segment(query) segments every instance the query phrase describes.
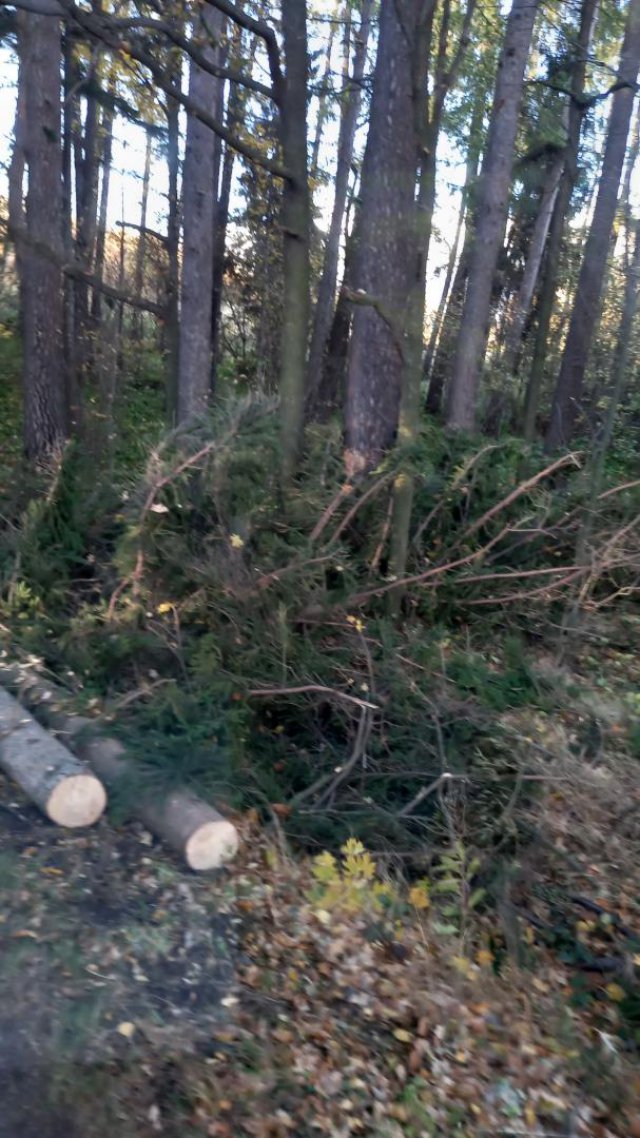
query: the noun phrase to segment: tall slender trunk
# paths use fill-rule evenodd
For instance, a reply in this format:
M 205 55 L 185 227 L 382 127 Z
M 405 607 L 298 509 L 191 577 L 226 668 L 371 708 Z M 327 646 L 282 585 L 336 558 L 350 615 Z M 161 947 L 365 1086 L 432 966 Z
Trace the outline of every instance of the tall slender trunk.
M 19 60 L 18 82 L 12 151 L 8 174 L 8 216 L 9 234 L 13 242 L 16 272 L 20 281 L 21 273 L 21 250 L 20 235 L 25 223 L 25 207 L 23 190 L 25 163 L 26 127 L 25 117 L 26 107 L 26 96 L 23 62 Z
M 95 80 L 99 59 L 99 49 L 95 47 L 89 63 L 87 88 L 85 92 L 86 108 L 83 125 L 79 113 L 76 117 L 75 149 L 76 197 L 75 258 L 88 273 L 92 270 L 95 250 L 98 202 L 99 158 L 98 104 L 91 90 L 91 85 Z M 81 390 L 89 368 L 92 352 L 92 332 L 90 312 L 90 287 L 83 281 L 77 279 L 74 283 L 74 307 L 73 332 L 75 343 L 75 371 L 74 380 Z
M 212 352 L 211 393 L 215 392 L 217 384 L 217 374 L 220 361 L 221 341 L 221 325 L 226 243 L 233 176 L 236 154 L 232 147 L 226 144 L 222 153 L 222 166 L 218 199 L 216 205 L 213 263 L 213 279 L 211 323 L 212 327 Z M 247 96 L 246 90 L 240 84 L 230 83 L 226 111 L 227 128 L 233 131 L 237 130 L 241 122 Z M 245 65 L 245 72 L 250 78 L 254 68 L 257 37 L 252 37 L 250 50 Z M 240 29 L 236 29 L 231 50 L 232 57 L 242 55 L 243 41 Z
M 481 177 L 476 226 L 469 270 L 469 276 L 448 396 L 447 421 L 449 427 L 459 430 L 473 430 L 475 426 L 477 390 L 487 342 L 492 283 L 507 221 L 508 198 L 525 72 L 539 0 L 514 0 L 508 19 L 498 72 L 486 151 Z
M 176 99 L 168 96 L 166 109 L 168 138 L 167 148 L 168 191 L 167 237 L 166 323 L 165 327 L 166 361 L 166 393 L 167 417 L 170 425 L 174 425 L 177 418 L 177 398 L 179 363 L 179 247 L 180 225 L 179 180 L 180 159 L 179 152 L 179 105 Z M 174 77 L 174 82 L 179 86 L 180 78 L 178 71 Z
M 108 209 L 113 147 L 113 131 L 115 114 L 114 105 L 110 102 L 103 110 L 101 129 L 102 145 L 101 166 L 102 168 L 96 237 L 95 274 L 98 281 L 102 281 L 104 273 Z M 91 313 L 94 326 L 99 327 L 102 314 L 102 295 L 100 289 L 96 289 L 93 295 Z M 109 79 L 108 92 L 111 100 L 115 95 L 116 77 L 114 68 Z
M 598 192 L 593 219 L 583 259 L 561 366 L 554 394 L 549 427 L 545 441 L 546 450 L 551 450 L 569 443 L 581 409 L 582 389 L 593 338 L 613 227 L 640 62 L 640 0 L 629 0 L 627 19 L 618 75 L 618 88 L 613 95 Z
M 564 166 L 564 154 L 561 153 L 550 165 L 543 187 L 540 202 L 528 251 L 522 280 L 504 334 L 503 366 L 506 372 L 515 372 L 522 344 L 522 340 L 542 262 L 547 238 Z
M 28 168 L 28 188 L 26 202 L 26 238 L 22 255 L 24 440 L 27 456 L 38 460 L 62 445 L 68 434 L 69 418 L 66 400 L 63 340 L 63 286 L 61 269 L 56 259 L 42 254 L 41 248 L 48 247 L 60 258 L 62 254 L 62 168 L 60 79 L 61 57 L 61 30 L 59 20 L 50 17 L 18 12 L 17 21 L 21 62 L 24 70 L 25 112 L 25 150 Z
M 487 95 L 486 83 L 479 83 L 475 94 L 469 130 L 469 144 L 458 226 L 465 225 L 465 235 L 461 253 L 457 258 L 457 248 L 460 238 L 456 236 L 438 313 L 425 358 L 425 377 L 430 378 L 425 406 L 430 414 L 440 414 L 445 382 L 452 361 L 456 332 L 464 298 L 474 227 L 476 190 L 483 135 L 482 129 Z
M 146 139 L 142 186 L 140 220 L 136 250 L 134 277 L 134 295 L 139 299 L 143 296 L 147 219 L 148 205 L 151 171 L 152 144 L 151 133 L 147 132 Z M 135 309 L 132 324 L 132 339 L 138 343 L 142 338 L 143 330 L 142 313 L 140 309 Z
M 345 249 L 342 281 L 334 311 L 323 361 L 320 389 L 321 397 L 316 406 L 316 414 L 318 418 L 326 419 L 330 413 L 343 405 L 345 401 L 345 383 L 352 314 L 352 306 L 347 298 L 354 289 L 354 280 L 356 237 L 359 207 L 353 201 L 353 226 L 349 234 L 349 216 L 351 205 L 347 205 Z
M 350 298 L 355 304 L 348 364 L 346 412 L 346 469 L 348 478 L 373 468 L 395 439 L 400 405 L 403 371 L 407 361 L 405 330 L 406 308 L 419 266 L 415 246 L 415 190 L 418 144 L 414 97 L 414 47 L 426 6 L 423 0 L 409 0 L 400 13 L 394 0 L 382 0 L 369 127 L 362 174 L 360 215 L 358 224 L 354 283 L 356 287 Z
M 601 482 L 602 471 L 607 452 L 612 438 L 616 415 L 619 409 L 627 379 L 632 352 L 632 337 L 638 306 L 638 294 L 640 283 L 640 222 L 636 219 L 633 224 L 634 232 L 634 243 L 631 261 L 627 268 L 623 304 L 617 335 L 610 380 L 605 417 L 601 433 L 595 447 L 594 460 L 594 477 L 598 486 Z
M 179 423 L 206 410 L 209 401 L 211 364 L 211 325 L 215 204 L 216 197 L 215 162 L 219 141 L 216 135 L 193 115 L 188 115 L 183 177 L 183 250 L 177 414 Z M 189 96 L 199 105 L 219 115 L 223 86 L 220 79 L 203 70 L 192 60 L 190 65 Z M 216 40 L 203 49 L 208 61 L 219 64 L 219 42 L 223 27 L 223 16 L 214 8 L 209 26 Z M 194 18 L 194 34 L 201 34 L 200 17 Z
M 295 471 L 302 443 L 305 394 L 305 370 L 310 304 L 310 199 L 307 164 L 307 126 L 306 117 L 308 66 L 306 0 L 281 0 L 282 28 L 285 64 L 285 78 L 280 99 L 280 133 L 284 165 L 290 173 L 284 184 L 282 205 L 283 251 L 283 311 L 280 374 L 282 469 L 284 479 L 288 480 Z
M 332 56 L 339 5 L 339 0 L 335 0 L 332 11 L 330 30 L 327 44 L 324 70 L 318 95 L 318 105 L 314 136 L 311 151 L 309 174 L 311 180 L 315 181 L 318 175 L 320 147 L 329 111 L 329 92 L 331 83 L 332 65 Z M 348 21 L 349 15 L 348 10 L 346 16 Z
M 537 322 L 532 359 L 525 399 L 523 430 L 525 440 L 531 444 L 535 436 L 536 420 L 548 349 L 550 324 L 555 301 L 566 218 L 577 177 L 580 140 L 586 107 L 583 101 L 587 62 L 598 0 L 583 0 L 571 74 L 567 132 L 564 167 L 548 235 L 542 281 L 537 307 Z
M 344 90 L 339 132 L 333 206 L 315 309 L 307 370 L 307 389 L 310 407 L 323 418 L 332 406 L 332 393 L 325 391 L 322 378 L 326 376 L 324 361 L 334 308 L 340 249 L 340 242 L 347 200 L 349 177 L 353 156 L 355 134 L 361 103 L 362 82 L 365 68 L 373 5 L 373 0 L 362 0 L 359 27 L 355 37 L 355 46 L 351 76 L 349 72 L 351 33 L 351 4 L 345 3 L 344 64 Z

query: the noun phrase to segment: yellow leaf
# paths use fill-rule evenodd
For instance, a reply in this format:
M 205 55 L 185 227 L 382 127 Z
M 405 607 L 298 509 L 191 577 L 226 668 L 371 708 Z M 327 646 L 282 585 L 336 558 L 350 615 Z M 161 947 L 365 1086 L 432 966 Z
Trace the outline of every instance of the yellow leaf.
M 426 884 L 422 883 L 413 886 L 410 891 L 408 898 L 410 903 L 417 909 L 422 910 L 427 909 L 430 905 L 430 900 Z
M 243 538 L 237 533 L 230 534 L 230 543 L 233 549 L 240 549 L 244 547 L 245 543 Z
M 400 1042 L 409 1044 L 413 1042 L 413 1035 L 407 1029 L 398 1028 L 393 1031 L 394 1038 Z
M 494 956 L 488 949 L 480 949 L 476 955 L 476 962 L 482 967 L 488 967 L 494 962 Z
M 136 1028 L 135 1024 L 128 1021 L 124 1021 L 117 1025 L 116 1030 L 119 1034 L 128 1039 L 132 1037 L 135 1032 Z
M 606 985 L 606 992 L 609 998 L 610 999 L 615 1002 L 621 1002 L 625 997 L 625 990 L 618 984 L 613 982 Z
M 157 606 L 156 611 L 159 614 L 164 614 L 171 611 L 173 607 L 171 602 L 165 602 L 167 601 L 161 603 Z
M 536 1113 L 531 1103 L 527 1103 L 525 1107 L 524 1114 L 527 1125 L 534 1128 L 537 1124 L 537 1120 Z
M 360 855 L 365 853 L 365 847 L 361 842 L 354 838 L 349 838 L 341 848 L 341 852 L 346 856 L 353 855 Z

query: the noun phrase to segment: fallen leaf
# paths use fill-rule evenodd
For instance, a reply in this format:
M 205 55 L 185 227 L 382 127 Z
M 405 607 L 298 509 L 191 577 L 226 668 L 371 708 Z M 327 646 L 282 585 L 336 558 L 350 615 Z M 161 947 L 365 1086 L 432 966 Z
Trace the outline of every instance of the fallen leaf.
M 115 1030 L 122 1036 L 128 1039 L 132 1037 L 136 1030 L 136 1025 L 129 1021 L 124 1021 L 117 1025 Z

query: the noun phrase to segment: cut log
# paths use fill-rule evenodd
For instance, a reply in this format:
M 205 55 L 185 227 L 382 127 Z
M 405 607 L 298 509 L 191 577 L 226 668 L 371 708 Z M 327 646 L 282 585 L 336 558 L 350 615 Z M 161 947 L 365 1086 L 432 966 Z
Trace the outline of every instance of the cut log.
M 183 857 L 192 870 L 201 871 L 218 868 L 235 855 L 238 848 L 238 836 L 236 827 L 210 806 L 186 791 L 174 791 L 161 801 L 151 797 L 143 797 L 136 803 L 135 814 L 147 828 Z M 87 761 L 108 786 L 113 786 L 130 772 L 131 768 L 126 758 L 125 748 L 116 740 L 101 736 L 93 736 L 86 733 L 91 721 L 75 717 L 66 717 L 66 733 L 70 732 L 75 751 Z
M 0 688 L 0 766 L 25 792 L 52 822 L 65 827 L 80 827 L 93 825 L 104 811 L 106 804 L 106 791 L 96 775 L 73 755 L 62 743 L 45 730 L 12 696 Z
M 182 856 L 191 870 L 200 871 L 218 868 L 235 855 L 238 848 L 238 834 L 235 826 L 213 808 L 187 791 L 175 791 L 161 801 L 150 795 L 143 795 L 137 801 L 133 812 L 149 830 Z M 39 715 L 76 754 L 91 767 L 108 788 L 114 786 L 131 772 L 131 765 L 121 742 L 96 732 L 96 723 L 88 718 L 67 713 L 64 704 L 66 694 L 29 668 L 0 663 L 0 680 L 19 692 L 21 700 Z

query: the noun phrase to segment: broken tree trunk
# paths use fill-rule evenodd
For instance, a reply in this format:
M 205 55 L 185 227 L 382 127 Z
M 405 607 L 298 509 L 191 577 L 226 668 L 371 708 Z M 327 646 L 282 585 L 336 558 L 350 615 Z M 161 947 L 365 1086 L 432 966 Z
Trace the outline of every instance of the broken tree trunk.
M 140 795 L 133 811 L 148 829 L 181 855 L 192 870 L 200 871 L 218 868 L 236 854 L 238 846 L 238 835 L 235 826 L 211 807 L 187 791 L 175 791 L 160 801 L 153 795 Z M 0 680 L 19 691 L 20 697 L 33 710 L 38 710 L 47 724 L 55 730 L 83 761 L 88 763 L 108 787 L 113 787 L 131 772 L 131 764 L 126 758 L 125 748 L 117 741 L 96 732 L 96 721 L 68 713 L 64 706 L 64 693 L 46 680 L 21 666 L 12 666 L 0 663 Z
M 106 804 L 106 793 L 100 780 L 60 742 L 45 730 L 12 696 L 0 689 L 0 766 L 26 793 L 52 822 L 65 827 L 78 827 L 93 825 L 104 811 Z

